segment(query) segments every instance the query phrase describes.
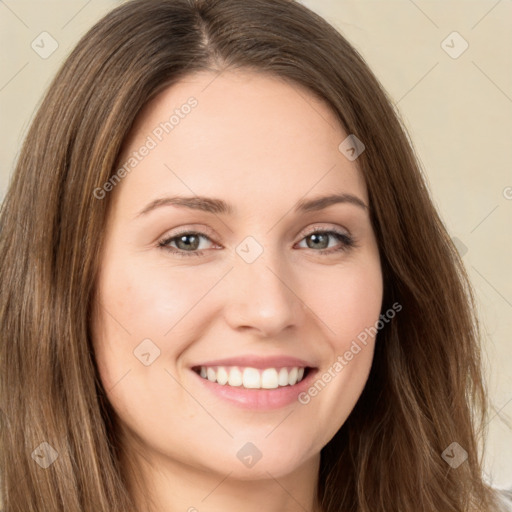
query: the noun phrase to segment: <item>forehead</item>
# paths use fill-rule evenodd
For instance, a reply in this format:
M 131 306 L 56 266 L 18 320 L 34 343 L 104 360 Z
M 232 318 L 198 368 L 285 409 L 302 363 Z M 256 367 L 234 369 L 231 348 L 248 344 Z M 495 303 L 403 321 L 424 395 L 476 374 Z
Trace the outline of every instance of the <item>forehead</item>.
M 139 204 L 138 197 L 152 198 L 158 192 L 209 195 L 226 198 L 231 202 L 236 202 L 235 196 L 229 199 L 229 191 L 237 190 L 238 200 L 251 201 L 255 208 L 260 197 L 263 205 L 293 196 L 296 200 L 305 195 L 329 192 L 356 193 L 367 203 L 366 185 L 356 163 L 348 160 L 337 148 L 347 136 L 330 107 L 301 86 L 271 75 L 249 71 L 224 71 L 223 73 L 203 72 L 192 74 L 163 90 L 141 111 L 125 143 L 120 160 L 121 165 L 146 144 L 154 146 L 121 183 L 131 204 Z

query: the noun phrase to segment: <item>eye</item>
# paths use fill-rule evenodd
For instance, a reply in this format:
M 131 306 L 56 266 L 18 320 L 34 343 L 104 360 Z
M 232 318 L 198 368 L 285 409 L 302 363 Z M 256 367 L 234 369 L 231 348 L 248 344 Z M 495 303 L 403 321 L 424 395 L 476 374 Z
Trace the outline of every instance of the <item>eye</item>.
M 202 256 L 204 248 L 199 250 L 201 238 L 212 241 L 208 236 L 200 232 L 188 231 L 184 231 L 184 232 L 174 235 L 159 242 L 158 247 L 180 256 Z M 176 244 L 176 249 L 170 244 Z
M 336 253 L 349 250 L 351 248 L 356 246 L 355 241 L 351 236 L 343 232 L 335 230 L 327 230 L 321 227 L 317 227 L 300 241 L 305 240 L 308 248 L 321 250 L 314 251 L 323 254 L 327 254 Z M 338 240 L 339 245 L 329 245 L 330 240 Z M 309 239 L 312 243 L 307 243 Z
M 330 254 L 348 250 L 356 245 L 355 240 L 351 236 L 344 232 L 317 227 L 300 241 L 306 241 L 307 248 L 311 249 L 320 254 Z M 210 237 L 204 233 L 193 231 L 184 231 L 165 238 L 158 243 L 158 247 L 180 257 L 197 256 L 203 255 L 205 250 L 204 245 L 201 249 L 201 239 L 212 241 Z M 338 245 L 332 246 L 330 243 L 331 240 L 338 240 Z

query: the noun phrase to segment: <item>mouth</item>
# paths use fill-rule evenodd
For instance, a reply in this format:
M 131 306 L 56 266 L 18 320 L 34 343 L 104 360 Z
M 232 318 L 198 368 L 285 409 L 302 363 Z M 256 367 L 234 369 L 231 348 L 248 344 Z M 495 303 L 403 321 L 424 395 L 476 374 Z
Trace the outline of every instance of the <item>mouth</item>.
M 262 411 L 269 411 L 289 406 L 297 402 L 299 396 L 311 385 L 319 369 L 313 366 L 307 366 L 307 362 L 293 357 L 274 357 L 264 358 L 247 356 L 215 361 L 203 362 L 190 368 L 197 381 L 206 392 L 213 394 L 230 405 L 240 408 Z
M 204 379 L 222 386 L 249 389 L 266 389 L 264 390 L 292 387 L 305 380 L 314 368 L 305 366 L 293 366 L 260 368 L 236 366 L 193 366 L 192 370 Z

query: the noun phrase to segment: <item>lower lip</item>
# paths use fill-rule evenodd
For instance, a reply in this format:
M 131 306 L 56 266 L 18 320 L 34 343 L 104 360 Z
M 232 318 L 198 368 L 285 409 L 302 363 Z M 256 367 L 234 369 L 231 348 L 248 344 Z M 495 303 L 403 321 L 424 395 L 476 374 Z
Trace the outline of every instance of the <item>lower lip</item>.
M 306 377 L 298 383 L 292 386 L 287 386 L 270 389 L 248 389 L 241 386 L 236 387 L 227 385 L 222 385 L 204 378 L 191 369 L 193 373 L 209 391 L 231 403 L 239 407 L 249 409 L 269 410 L 281 408 L 291 404 L 298 400 L 298 395 L 307 390 L 317 370 L 310 368 Z

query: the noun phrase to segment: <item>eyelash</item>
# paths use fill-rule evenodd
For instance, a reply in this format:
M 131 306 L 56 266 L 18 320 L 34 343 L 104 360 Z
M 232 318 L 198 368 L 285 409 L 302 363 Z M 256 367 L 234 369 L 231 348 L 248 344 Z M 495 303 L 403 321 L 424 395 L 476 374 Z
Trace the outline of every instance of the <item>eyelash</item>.
M 344 252 L 358 246 L 357 245 L 354 238 L 344 233 L 334 230 L 328 230 L 324 228 L 317 227 L 303 237 L 301 241 L 315 234 L 321 233 L 327 235 L 332 235 L 341 242 L 341 246 L 337 248 L 324 249 L 316 251 L 313 249 L 310 249 L 320 254 L 325 255 Z M 168 244 L 185 235 L 192 235 L 206 238 L 211 241 L 210 237 L 203 233 L 194 231 L 182 231 L 182 232 L 175 234 L 171 237 L 168 237 L 158 242 L 158 247 L 180 257 L 199 256 L 203 256 L 204 250 L 186 251 L 170 247 Z

